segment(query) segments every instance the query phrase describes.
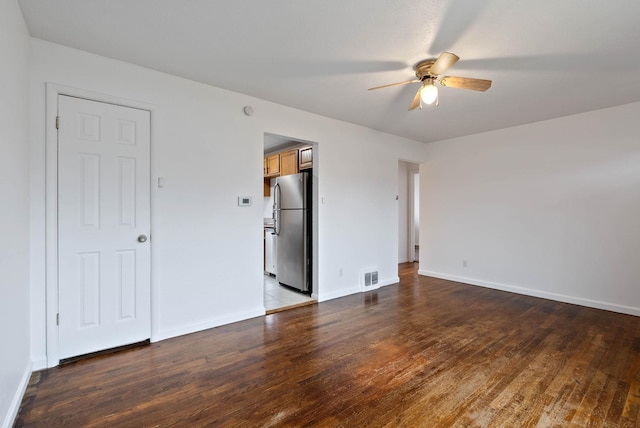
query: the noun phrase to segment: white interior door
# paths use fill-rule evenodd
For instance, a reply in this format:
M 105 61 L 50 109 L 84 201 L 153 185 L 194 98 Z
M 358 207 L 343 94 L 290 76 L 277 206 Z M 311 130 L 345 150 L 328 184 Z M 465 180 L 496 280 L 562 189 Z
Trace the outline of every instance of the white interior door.
M 146 340 L 150 337 L 150 243 L 147 238 L 150 232 L 150 112 L 142 110 L 60 95 L 58 99 L 59 128 L 58 133 L 58 268 L 59 318 L 59 358 L 63 359 Z

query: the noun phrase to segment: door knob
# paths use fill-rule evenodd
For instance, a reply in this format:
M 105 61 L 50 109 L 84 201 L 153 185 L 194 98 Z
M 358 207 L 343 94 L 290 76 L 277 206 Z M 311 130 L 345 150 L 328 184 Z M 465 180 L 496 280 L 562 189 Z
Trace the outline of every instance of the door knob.
M 144 235 L 139 235 L 137 239 L 138 242 L 143 243 L 147 241 L 147 236 L 143 234 Z

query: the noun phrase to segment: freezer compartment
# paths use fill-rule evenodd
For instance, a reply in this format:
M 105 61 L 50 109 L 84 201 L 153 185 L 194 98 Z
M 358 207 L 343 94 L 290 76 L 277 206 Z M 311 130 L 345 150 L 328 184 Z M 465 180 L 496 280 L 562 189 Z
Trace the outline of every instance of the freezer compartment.
M 279 283 L 295 288 L 303 292 L 310 292 L 309 273 L 309 256 L 307 226 L 307 210 L 280 210 L 278 220 L 280 223 L 278 227 L 277 246 L 277 279 Z

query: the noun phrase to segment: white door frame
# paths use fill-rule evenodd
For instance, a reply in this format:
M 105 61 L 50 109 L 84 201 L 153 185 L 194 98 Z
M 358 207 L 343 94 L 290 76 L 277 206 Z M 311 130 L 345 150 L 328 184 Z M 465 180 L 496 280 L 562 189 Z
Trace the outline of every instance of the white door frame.
M 156 176 L 155 160 L 153 146 L 153 140 L 156 130 L 154 118 L 154 110 L 158 107 L 148 103 L 117 97 L 47 82 L 46 86 L 45 161 L 45 255 L 46 317 L 46 339 L 47 367 L 53 367 L 59 365 L 59 345 L 57 319 L 58 309 L 58 217 L 57 213 L 58 187 L 58 135 L 56 127 L 56 117 L 58 113 L 58 95 L 64 95 L 150 111 L 151 116 L 151 156 L 150 160 L 151 202 L 151 236 L 155 235 L 153 219 L 155 210 L 155 197 L 152 177 Z M 154 307 L 154 277 L 154 260 L 153 243 L 150 242 L 151 252 L 151 341 L 154 337 L 153 333 L 154 327 L 157 323 Z

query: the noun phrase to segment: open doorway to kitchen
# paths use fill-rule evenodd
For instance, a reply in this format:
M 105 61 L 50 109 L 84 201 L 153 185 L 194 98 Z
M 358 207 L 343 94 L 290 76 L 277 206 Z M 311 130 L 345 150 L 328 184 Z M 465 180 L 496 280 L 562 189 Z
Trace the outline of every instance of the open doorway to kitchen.
M 263 263 L 264 269 L 264 303 L 267 314 L 300 306 L 317 303 L 317 271 L 317 144 L 299 139 L 274 134 L 264 133 L 263 183 L 264 193 L 263 207 L 264 227 L 263 231 L 264 247 Z
M 398 163 L 398 259 L 399 263 L 408 262 L 418 262 L 419 258 L 419 164 L 401 160 Z

